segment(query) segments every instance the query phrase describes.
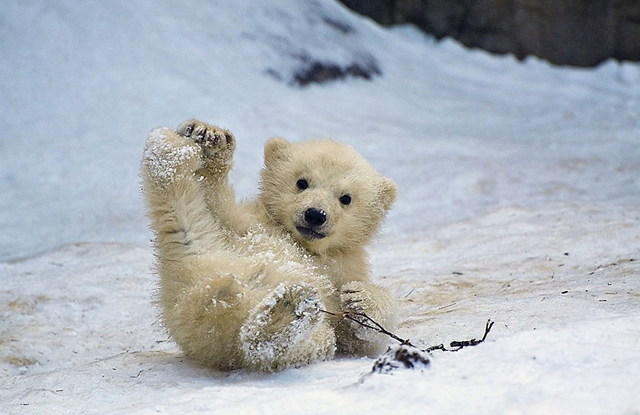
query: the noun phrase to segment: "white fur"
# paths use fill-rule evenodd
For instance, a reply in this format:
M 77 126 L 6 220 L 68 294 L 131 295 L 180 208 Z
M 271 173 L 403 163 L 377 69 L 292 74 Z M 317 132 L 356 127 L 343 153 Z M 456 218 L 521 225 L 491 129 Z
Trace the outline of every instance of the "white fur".
M 392 181 L 380 175 L 350 147 L 328 140 L 293 143 L 278 138 L 267 141 L 259 198 L 250 202 L 238 204 L 227 178 L 236 141 L 231 132 L 194 120 L 184 122 L 176 131 L 165 128 L 153 130 L 146 142 L 142 166 L 143 186 L 152 228 L 156 234 L 157 268 L 160 278 L 160 302 L 165 326 L 186 354 L 205 365 L 224 370 L 243 368 L 271 371 L 331 358 L 335 353 L 372 354 L 380 352 L 386 340 L 373 331 L 338 317 L 342 311 L 362 311 L 389 329 L 393 326 L 394 303 L 384 289 L 369 282 L 369 268 L 365 250 L 395 198 L 396 189 Z M 322 210 L 328 219 L 318 230 L 325 238 L 308 240 L 296 227 L 304 218 L 304 211 L 311 207 Z M 309 187 L 302 191 L 295 184 L 301 177 L 308 181 Z M 347 206 L 338 199 L 347 193 L 352 201 Z

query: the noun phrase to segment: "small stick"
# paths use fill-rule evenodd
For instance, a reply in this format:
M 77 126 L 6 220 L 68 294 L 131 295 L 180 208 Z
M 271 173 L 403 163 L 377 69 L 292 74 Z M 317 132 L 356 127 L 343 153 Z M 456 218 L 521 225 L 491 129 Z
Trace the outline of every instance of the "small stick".
M 340 316 L 341 320 L 339 322 L 343 319 L 347 319 L 355 322 L 366 328 L 372 329 L 388 336 L 398 341 L 402 344 L 411 346 L 415 347 L 409 340 L 401 338 L 385 329 L 384 327 L 370 317 L 366 313 L 354 312 L 343 312 L 338 314 L 327 311 L 321 309 L 320 311 L 333 316 Z M 361 318 L 365 320 L 361 320 Z
M 321 312 L 337 317 L 341 317 L 338 323 L 345 319 L 353 321 L 364 327 L 377 331 L 390 337 L 404 345 L 415 347 L 408 339 L 404 339 L 387 330 L 380 324 L 374 320 L 365 313 L 361 312 L 348 312 L 334 313 L 320 309 Z M 424 352 L 430 352 L 435 350 L 448 351 L 457 351 L 465 347 L 475 346 L 485 341 L 494 324 L 494 322 L 489 319 L 486 324 L 484 333 L 481 339 L 474 339 L 459 341 L 451 341 L 448 349 L 442 343 L 437 345 L 428 347 L 420 350 Z
M 485 327 L 485 331 L 482 338 L 478 340 L 474 338 L 474 339 L 463 341 L 452 341 L 449 347 L 454 348 L 449 351 L 458 351 L 464 347 L 471 346 L 475 346 L 485 341 L 488 334 L 493 326 L 494 322 L 488 319 Z

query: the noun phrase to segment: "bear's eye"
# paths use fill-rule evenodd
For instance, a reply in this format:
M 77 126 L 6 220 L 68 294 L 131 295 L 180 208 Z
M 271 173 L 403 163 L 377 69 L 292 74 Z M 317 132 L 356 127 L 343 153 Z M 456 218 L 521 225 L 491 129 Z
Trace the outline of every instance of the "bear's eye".
M 351 196 L 349 194 L 345 194 L 339 198 L 340 203 L 346 206 L 350 204 L 352 200 Z
M 299 190 L 304 190 L 308 188 L 309 186 L 309 185 L 306 179 L 299 179 L 298 181 L 297 179 L 296 185 Z

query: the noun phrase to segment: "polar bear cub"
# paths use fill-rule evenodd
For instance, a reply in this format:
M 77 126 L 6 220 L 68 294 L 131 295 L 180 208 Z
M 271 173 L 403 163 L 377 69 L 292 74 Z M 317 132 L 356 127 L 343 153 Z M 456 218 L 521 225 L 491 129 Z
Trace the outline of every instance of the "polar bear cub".
M 331 140 L 321 140 L 293 143 L 280 138 L 269 139 L 264 148 L 264 161 L 258 198 L 238 204 L 228 180 L 237 139 L 229 131 L 195 120 L 183 122 L 176 130 L 161 128 L 153 130 L 146 141 L 142 165 L 143 188 L 154 233 L 158 272 L 160 276 L 160 303 L 164 325 L 185 354 L 205 365 L 222 370 L 245 368 L 252 370 L 275 371 L 332 358 L 337 353 L 372 355 L 381 351 L 385 338 L 377 332 L 340 316 L 345 312 L 363 312 L 385 327 L 393 327 L 395 303 L 385 289 L 370 282 L 366 246 L 376 234 L 383 219 L 396 197 L 396 185 L 376 171 L 350 147 Z

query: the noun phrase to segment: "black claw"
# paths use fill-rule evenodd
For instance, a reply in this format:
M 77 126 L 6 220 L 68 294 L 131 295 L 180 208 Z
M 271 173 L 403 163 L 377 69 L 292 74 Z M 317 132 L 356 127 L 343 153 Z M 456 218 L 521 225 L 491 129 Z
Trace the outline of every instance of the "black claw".
M 195 132 L 195 139 L 199 141 L 202 141 L 204 138 L 206 134 L 206 129 L 202 127 L 199 127 Z
M 206 130 L 203 136 L 203 144 L 208 145 L 210 145 L 212 141 L 213 134 L 210 131 Z
M 220 141 L 220 137 L 218 133 L 216 132 L 215 131 L 212 135 L 212 144 L 215 146 L 219 145 Z

